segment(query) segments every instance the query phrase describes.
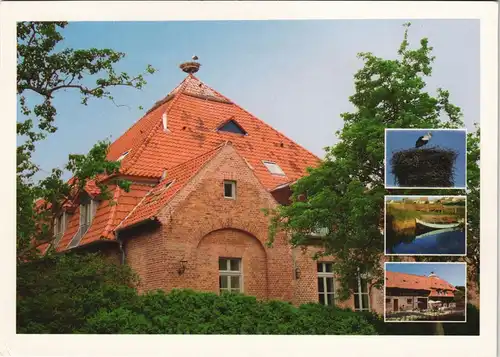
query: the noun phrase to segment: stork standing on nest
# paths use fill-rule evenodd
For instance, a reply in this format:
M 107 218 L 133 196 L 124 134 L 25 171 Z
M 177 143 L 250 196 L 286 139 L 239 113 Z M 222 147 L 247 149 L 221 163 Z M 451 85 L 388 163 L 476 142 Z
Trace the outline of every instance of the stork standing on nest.
M 428 143 L 432 137 L 432 135 L 430 132 L 425 135 L 418 138 L 416 142 L 415 147 L 418 148 L 423 146 L 427 144 L 429 144 Z

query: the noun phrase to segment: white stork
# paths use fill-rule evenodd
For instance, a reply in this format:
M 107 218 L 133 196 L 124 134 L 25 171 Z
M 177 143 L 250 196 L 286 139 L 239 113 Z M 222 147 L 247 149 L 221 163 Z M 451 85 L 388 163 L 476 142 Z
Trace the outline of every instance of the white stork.
M 425 145 L 429 142 L 432 137 L 432 135 L 430 132 L 425 135 L 418 138 L 416 142 L 415 147 L 418 148 Z

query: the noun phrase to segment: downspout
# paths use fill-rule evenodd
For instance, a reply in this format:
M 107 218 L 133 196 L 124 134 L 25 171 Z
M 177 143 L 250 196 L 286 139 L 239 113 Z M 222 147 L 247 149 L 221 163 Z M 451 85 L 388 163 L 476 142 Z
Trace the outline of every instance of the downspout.
M 121 253 L 121 264 L 124 265 L 126 264 L 126 257 L 125 250 L 123 246 L 123 241 L 119 239 L 119 230 L 117 230 L 116 233 L 116 238 L 119 244 L 119 248 Z

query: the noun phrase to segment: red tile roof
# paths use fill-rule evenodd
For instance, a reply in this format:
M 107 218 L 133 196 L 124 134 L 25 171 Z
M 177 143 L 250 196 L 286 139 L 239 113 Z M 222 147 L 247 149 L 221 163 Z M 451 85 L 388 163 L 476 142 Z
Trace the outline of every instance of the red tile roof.
M 144 198 L 119 225 L 116 229 L 122 229 L 133 225 L 147 219 L 154 218 L 159 212 L 178 191 L 218 152 L 224 146 L 220 146 L 201 155 L 177 166 L 167 171 L 167 177 L 150 191 Z
M 304 175 L 306 167 L 317 165 L 320 159 L 214 90 L 208 87 L 192 75 L 188 75 L 181 85 L 169 95 L 175 95 L 172 99 L 160 105 L 137 123 L 110 147 L 109 159 L 115 159 L 128 150 L 132 150 L 122 162 L 122 173 L 129 175 L 159 178 L 164 170 L 176 166 L 213 148 L 230 139 L 237 150 L 255 169 L 255 173 L 264 186 L 269 189 L 284 183 L 298 179 Z M 222 132 L 216 130 L 222 123 L 232 119 L 248 132 L 245 136 Z M 271 175 L 263 164 L 263 160 L 275 162 L 282 168 L 286 176 Z M 168 119 L 168 132 L 163 131 L 162 116 L 165 112 Z M 178 148 L 190 148 L 181 151 Z
M 386 271 L 386 288 L 395 288 L 406 289 L 423 290 L 434 291 L 437 289 L 447 290 L 451 291 L 455 291 L 457 289 L 446 281 L 436 276 L 432 277 L 409 274 L 396 272 Z
M 135 180 L 153 179 L 160 180 L 164 170 L 168 171 L 168 178 L 152 189 L 146 185 L 133 184 L 130 193 L 126 193 L 118 188 L 113 188 L 117 205 L 111 205 L 106 201 L 100 203 L 91 226 L 81 241 L 80 246 L 101 239 L 114 239 L 114 231 L 119 224 L 121 228 L 128 227 L 146 218 L 154 217 L 162 207 L 216 152 L 219 147 L 229 140 L 238 153 L 245 159 L 265 188 L 271 190 L 281 185 L 293 182 L 306 174 L 306 168 L 317 166 L 321 160 L 313 154 L 234 103 L 229 99 L 203 83 L 190 73 L 178 86 L 163 99 L 159 101 L 138 121 L 111 145 L 107 156 L 108 160 L 116 160 L 127 151 L 128 153 L 121 161 L 120 173 Z M 79 207 L 68 223 L 66 231 L 57 249 L 65 249 L 73 236 L 77 232 L 79 223 Z M 246 131 L 247 135 L 217 131 L 218 126 L 229 120 L 233 120 Z M 275 162 L 284 171 L 285 175 L 272 175 L 264 165 L 263 161 Z M 99 192 L 93 181 L 85 189 L 92 196 Z M 163 127 L 163 114 L 167 115 L 167 131 Z M 172 180 L 171 184 L 167 189 L 164 185 Z

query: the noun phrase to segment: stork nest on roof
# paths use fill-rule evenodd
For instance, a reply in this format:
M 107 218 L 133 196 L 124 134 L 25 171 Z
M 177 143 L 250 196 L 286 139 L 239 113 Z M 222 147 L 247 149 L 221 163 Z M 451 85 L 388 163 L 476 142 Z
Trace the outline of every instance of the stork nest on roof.
M 392 158 L 391 166 L 392 172 L 395 176 L 396 182 L 400 187 L 452 187 L 454 184 L 453 178 L 454 174 L 454 166 L 458 153 L 454 150 L 436 147 L 430 148 L 415 148 L 394 152 Z

